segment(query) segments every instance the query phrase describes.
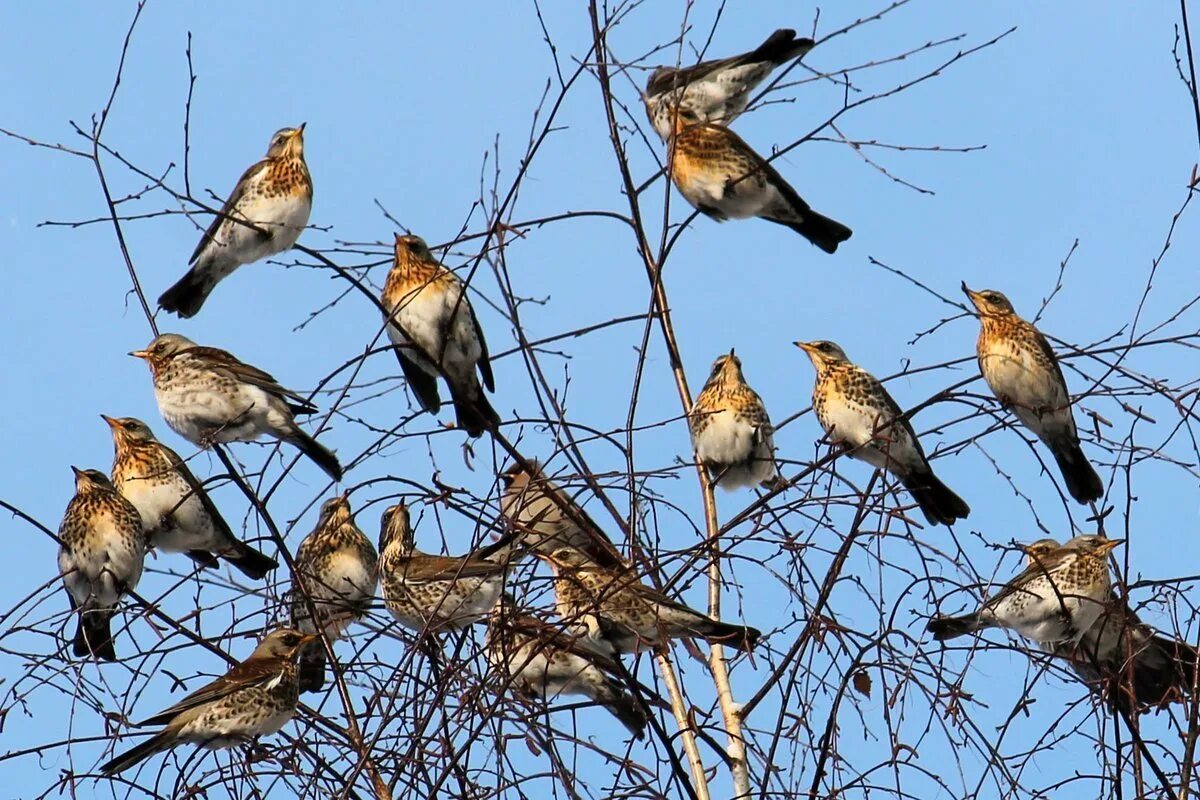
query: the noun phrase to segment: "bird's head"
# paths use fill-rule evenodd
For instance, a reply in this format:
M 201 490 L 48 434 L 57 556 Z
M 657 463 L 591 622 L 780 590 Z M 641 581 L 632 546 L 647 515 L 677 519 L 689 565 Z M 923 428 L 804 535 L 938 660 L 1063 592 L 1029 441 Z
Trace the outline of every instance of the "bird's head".
M 119 445 L 124 444 L 137 444 L 155 441 L 155 437 L 147 425 L 140 420 L 132 417 L 124 417 L 116 418 L 101 414 L 101 418 L 107 423 L 111 430 L 115 443 Z
M 1111 551 L 1124 542 L 1124 539 L 1110 539 L 1101 535 L 1083 535 L 1072 539 L 1064 546 L 1083 554 L 1102 558 L 1106 557 Z
M 1015 313 L 1012 304 L 1005 295 L 995 290 L 987 289 L 976 291 L 970 289 L 964 281 L 961 285 L 961 289 L 968 297 L 980 315 L 985 316 L 997 317 L 1010 315 Z
M 825 340 L 817 340 L 808 342 L 797 341 L 793 343 L 808 355 L 814 366 L 819 372 L 828 365 L 847 362 L 848 358 L 843 350 L 835 343 Z
M 319 516 L 318 527 L 324 527 L 330 525 L 341 525 L 351 521 L 352 517 L 352 512 L 348 497 L 349 492 L 330 498 L 322 504 Z
M 273 135 L 270 141 L 267 153 L 267 158 L 277 158 L 289 156 L 294 157 L 303 157 L 303 134 L 306 122 L 297 127 L 286 127 L 279 130 Z
M 409 509 L 404 501 L 386 508 L 381 515 L 378 545 L 381 554 L 394 544 L 404 551 L 414 549 L 415 541 Z
M 1021 545 L 1021 549 L 1026 555 L 1028 564 L 1033 565 L 1045 560 L 1050 554 L 1062 548 L 1062 546 L 1057 540 L 1049 538 L 1044 538 L 1025 545 Z
M 306 634 L 291 628 L 279 628 L 266 635 L 260 642 L 250 657 L 254 659 L 267 658 L 289 660 L 295 659 L 302 648 L 308 643 L 317 639 L 317 634 Z
M 104 472 L 94 469 L 81 469 L 71 465 L 75 478 L 75 485 L 76 493 L 84 493 L 104 490 L 115 491 L 110 479 Z
M 165 333 L 157 336 L 143 349 L 130 352 L 129 355 L 145 360 L 150 366 L 152 370 L 158 368 L 175 355 L 188 349 L 197 346 L 191 340 L 181 335 L 172 333 Z
M 426 242 L 421 237 L 411 234 L 396 234 L 394 241 L 394 252 L 395 260 L 398 265 L 403 264 L 409 261 L 428 262 L 436 262 Z
M 731 349 L 728 354 L 724 354 L 716 358 L 712 365 L 709 380 L 726 380 L 732 382 L 743 382 L 742 363 L 735 353 L 735 349 Z

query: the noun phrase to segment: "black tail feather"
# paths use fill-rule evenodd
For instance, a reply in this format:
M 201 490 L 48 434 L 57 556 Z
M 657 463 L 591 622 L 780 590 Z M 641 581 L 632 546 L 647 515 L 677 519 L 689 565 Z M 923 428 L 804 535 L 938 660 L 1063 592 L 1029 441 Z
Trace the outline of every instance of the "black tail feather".
M 852 237 L 852 230 L 839 222 L 808 209 L 804 211 L 799 222 L 768 217 L 763 217 L 772 222 L 783 225 L 799 233 L 820 249 L 829 254 L 835 253 L 840 243 Z
M 1084 504 L 1100 499 L 1104 492 L 1103 483 L 1087 459 L 1078 443 L 1067 443 L 1051 448 L 1070 495 L 1078 502 Z
M 208 270 L 201 272 L 197 266 L 192 267 L 185 275 L 158 298 L 158 305 L 166 311 L 177 314 L 184 318 L 189 318 L 197 314 L 215 285 L 208 276 Z
M 927 624 L 926 629 L 932 635 L 935 640 L 940 642 L 945 641 L 976 632 L 988 626 L 984 623 L 978 614 L 972 614 L 956 617 L 948 617 L 944 616 L 931 619 Z
M 343 470 L 334 453 L 326 448 L 297 426 L 290 432 L 286 438 L 325 471 L 332 478 L 336 481 L 341 481 L 343 476 Z
M 916 474 L 900 479 L 917 503 L 930 524 L 939 524 L 952 525 L 956 520 L 966 518 L 970 512 L 969 505 L 930 472 L 922 474 Z
M 761 635 L 760 631 L 752 627 L 732 624 L 714 620 L 707 620 L 701 627 L 700 632 L 703 637 L 712 644 L 717 644 L 747 651 L 753 650 Z
M 100 767 L 100 773 L 107 775 L 113 775 L 121 772 L 139 763 L 154 754 L 169 747 L 173 735 L 170 731 L 164 730 L 114 758 Z
M 773 32 L 746 60 L 747 64 L 759 61 L 770 61 L 777 65 L 781 65 L 808 52 L 814 45 L 813 40 L 805 38 L 796 38 L 796 31 L 791 29 L 780 29 Z
M 95 611 L 88 611 L 80 614 L 77 630 L 73 642 L 73 653 L 78 658 L 93 658 L 109 661 L 116 661 L 117 659 L 111 633 L 111 612 Z
M 271 571 L 278 567 L 278 562 L 255 549 L 240 542 L 236 553 L 225 555 L 226 560 L 249 578 L 256 580 L 262 579 Z
M 602 701 L 605 708 L 624 725 L 637 740 L 643 740 L 645 735 L 644 731 L 647 724 L 647 718 L 645 713 L 632 697 L 624 691 L 614 688 L 612 695 Z
M 467 392 L 457 390 L 451 386 L 456 415 L 457 425 L 468 433 L 472 438 L 480 437 L 485 430 L 493 429 L 499 426 L 500 420 L 499 416 L 484 395 L 481 387 L 477 383 L 473 391 Z
M 299 656 L 297 684 L 300 692 L 315 692 L 321 690 L 325 683 L 326 656 L 323 643 L 319 641 L 315 641 L 308 644 Z

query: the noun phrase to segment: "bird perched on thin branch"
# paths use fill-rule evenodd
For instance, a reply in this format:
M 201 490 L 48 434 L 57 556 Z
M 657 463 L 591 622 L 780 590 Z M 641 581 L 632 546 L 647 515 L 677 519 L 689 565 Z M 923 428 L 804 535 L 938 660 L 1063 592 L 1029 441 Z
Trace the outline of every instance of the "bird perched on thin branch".
M 378 556 L 372 543 L 354 523 L 347 493 L 327 500 L 322 506 L 316 527 L 301 543 L 294 560 L 294 583 L 291 593 L 291 617 L 294 628 L 306 633 L 315 633 L 320 627 L 331 644 L 342 636 L 351 623 L 363 617 L 369 612 L 378 582 Z M 323 644 L 318 641 L 305 647 L 300 658 L 299 683 L 301 692 L 316 691 L 324 687 L 326 654 Z M 314 623 L 313 608 L 316 612 L 318 622 Z
M 302 430 L 295 422 L 296 415 L 312 415 L 318 410 L 311 402 L 283 387 L 268 373 L 241 361 L 227 351 L 198 345 L 180 334 L 160 334 L 144 349 L 129 354 L 146 361 L 150 369 L 159 409 L 168 425 L 182 437 L 203 448 L 221 442 L 252 441 L 265 434 L 294 445 L 336 481 L 342 478 L 342 469 L 335 455 Z
M 773 166 L 730 129 L 715 124 L 702 122 L 688 108 L 681 108 L 676 116 L 675 132 L 669 141 L 669 170 L 672 180 L 683 197 L 700 212 L 717 221 L 758 217 L 790 228 L 827 253 L 834 253 L 840 244 L 852 235 L 851 228 L 815 212 Z
M 82 470 L 72 466 L 75 479 L 75 492 L 67 507 L 59 529 L 60 546 L 58 564 L 71 609 L 79 614 L 77 630 L 73 640 L 73 655 L 112 661 L 117 659 L 111 633 L 111 619 L 122 596 L 137 586 L 143 570 L 146 540 L 138 510 L 116 490 L 106 475 L 95 469 Z
M 585 553 L 602 565 L 618 566 L 624 563 L 617 549 L 599 526 L 569 494 L 546 476 L 538 462 L 528 462 L 533 469 L 532 475 L 520 462 L 515 462 L 498 475 L 505 486 L 501 504 L 501 512 L 513 529 L 513 543 L 518 552 L 548 555 L 561 547 L 570 547 Z M 502 553 L 496 553 L 492 560 L 502 560 Z
M 1159 634 L 1141 620 L 1125 598 L 1119 598 L 1111 587 L 1098 619 L 1085 630 L 1077 643 L 1061 641 L 1042 644 L 1043 650 L 1066 659 L 1080 678 L 1116 706 L 1129 710 L 1153 706 L 1164 706 L 1175 700 L 1190 696 L 1195 676 L 1198 652 L 1189 644 L 1176 638 Z M 1043 539 L 1025 547 L 1029 565 L 1034 565 L 1062 547 L 1055 539 Z
M 813 391 L 813 409 L 833 444 L 845 447 L 850 456 L 893 474 L 913 496 L 929 523 L 951 525 L 958 519 L 966 518 L 970 512 L 969 506 L 934 475 L 913 427 L 898 405 L 878 380 L 862 368 L 850 362 L 842 349 L 831 341 L 794 342 L 807 353 L 817 373 Z
M 1107 554 L 1124 541 L 1096 535 L 1077 536 L 1061 546 L 1045 546 L 1041 543 L 1027 552 L 1031 563 L 976 611 L 968 615 L 935 617 L 926 628 L 938 642 L 996 627 L 1009 629 L 1038 644 L 1059 643 L 1076 646 L 1101 615 L 1110 594 L 1111 576 L 1107 562 Z
M 400 623 L 416 631 L 464 628 L 482 619 L 494 606 L 503 589 L 506 565 L 473 554 L 457 557 L 426 554 L 416 548 L 408 507 L 401 503 L 385 510 L 382 515 L 379 542 L 381 588 L 387 608 Z
M 382 305 L 390 312 L 387 329 L 408 384 L 424 409 L 436 415 L 441 406 L 437 385 L 438 375 L 445 376 L 456 411 L 457 424 L 473 437 L 499 425 L 500 419 L 485 397 L 476 370 L 490 392 L 495 389 L 485 338 L 461 280 L 434 258 L 423 239 L 411 235 L 396 235 L 394 249 L 394 265 L 388 275 L 381 298 Z
M 1104 492 L 1103 484 L 1081 449 L 1066 382 L 1056 356 L 1043 334 L 1033 325 L 1018 316 L 1009 300 L 999 292 L 993 290 L 971 291 L 963 281 L 962 288 L 980 315 L 981 328 L 977 343 L 977 355 L 982 374 L 997 399 L 1046 444 L 1053 454 L 1071 496 L 1078 502 L 1084 504 L 1100 499 Z
M 194 743 L 209 749 L 229 748 L 258 736 L 277 732 L 294 716 L 298 701 L 297 676 L 297 653 L 316 636 L 281 627 L 265 636 L 246 660 L 234 666 L 223 676 L 192 693 L 171 707 L 136 725 L 166 725 L 163 729 L 147 740 L 103 765 L 99 770 L 106 775 L 115 775 L 160 752 L 184 743 Z
M 659 67 L 650 75 L 643 98 L 650 121 L 661 138 L 667 142 L 672 132 L 672 116 L 676 108 L 686 108 L 700 121 L 729 126 L 745 109 L 752 91 L 778 66 L 807 54 L 814 46 L 813 39 L 797 38 L 795 30 L 779 28 L 754 50 L 724 59 L 704 61 L 689 67 Z
M 776 476 L 774 457 L 773 429 L 761 397 L 746 383 L 739 360 L 732 349 L 729 354 L 718 357 L 713 364 L 708 380 L 694 403 L 689 420 L 696 459 L 707 468 L 714 481 L 727 490 L 769 482 Z
M 565 546 L 548 555 L 539 555 L 553 570 L 557 612 L 569 625 L 584 625 L 592 640 L 608 642 L 619 653 L 632 653 L 644 648 L 665 645 L 668 639 L 697 637 L 713 643 L 751 651 L 762 634 L 756 629 L 717 620 L 673 600 L 657 590 L 642 583 L 637 572 L 630 567 L 608 567 L 599 565 L 585 554 Z
M 115 418 L 101 415 L 112 431 L 115 451 L 112 473 L 113 486 L 138 509 L 150 545 L 166 552 L 183 552 L 203 566 L 215 567 L 219 555 L 252 579 L 261 579 L 278 566 L 277 562 L 237 539 L 200 482 L 177 453 L 158 441 L 145 423 L 133 417 Z
M 636 739 L 643 740 L 647 719 L 646 714 L 621 681 L 622 672 L 615 656 L 607 645 L 592 639 L 584 633 L 570 631 L 518 610 L 514 599 L 506 593 L 500 605 L 491 615 L 485 641 L 488 660 L 503 685 L 510 685 L 516 690 L 546 703 L 563 694 L 583 695 L 605 708 L 625 726 Z
M 180 280 L 160 296 L 157 304 L 165 310 L 187 318 L 197 313 L 216 284 L 239 267 L 291 249 L 308 222 L 312 205 L 313 185 L 304 157 L 303 124 L 296 128 L 283 128 L 273 135 L 265 158 L 252 166 L 243 174 L 219 213 L 205 232 L 190 259 L 191 268 Z

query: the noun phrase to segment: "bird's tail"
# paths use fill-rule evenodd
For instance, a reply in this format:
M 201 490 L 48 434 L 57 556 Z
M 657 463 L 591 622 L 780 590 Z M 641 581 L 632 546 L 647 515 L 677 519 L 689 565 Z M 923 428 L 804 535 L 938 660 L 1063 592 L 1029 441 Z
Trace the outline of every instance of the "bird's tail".
M 334 453 L 322 445 L 297 426 L 293 426 L 285 438 L 319 466 L 332 478 L 336 481 L 340 481 L 343 476 L 343 469 Z
M 791 29 L 779 29 L 770 35 L 746 60 L 750 63 L 758 61 L 770 61 L 777 65 L 780 65 L 805 54 L 814 46 L 813 40 L 805 38 L 796 38 L 796 32 Z
M 166 311 L 177 314 L 184 318 L 189 318 L 197 314 L 218 281 L 214 271 L 206 265 L 201 269 L 203 261 L 193 265 L 185 275 L 158 298 L 158 305 Z
M 300 692 L 313 692 L 321 690 L 325 683 L 325 677 L 326 657 L 323 643 L 319 641 L 313 641 L 306 645 L 300 654 L 298 666 L 298 678 L 297 683 Z
M 468 433 L 472 438 L 481 436 L 485 430 L 497 427 L 500 423 L 500 417 L 485 397 L 481 385 L 472 377 L 469 385 L 462 387 L 451 385 L 451 392 L 456 414 L 457 425 Z
M 981 615 L 976 613 L 955 617 L 942 616 L 931 619 L 927 624 L 926 629 L 936 641 L 942 642 L 985 629 L 992 626 Z
M 763 217 L 770 221 L 786 226 L 800 234 L 826 253 L 834 254 L 840 243 L 850 238 L 853 231 L 843 224 L 809 209 L 803 211 L 796 214 L 800 219 L 786 219 L 774 217 Z
M 117 661 L 111 631 L 112 610 L 89 610 L 80 613 L 77 630 L 73 642 L 73 652 L 76 657 L 85 658 L 91 657 L 102 660 Z
M 727 623 L 717 620 L 706 618 L 696 626 L 697 632 L 712 644 L 718 644 L 748 651 L 753 649 L 761 635 L 760 631 L 752 627 Z
M 186 555 L 191 559 L 199 566 L 206 569 L 214 569 L 218 567 L 219 561 L 216 556 L 206 550 L 196 549 L 186 551 Z
M 1103 483 L 1087 459 L 1078 443 L 1066 442 L 1051 448 L 1070 495 L 1079 503 L 1084 504 L 1100 499 L 1104 491 Z
M 611 679 L 607 679 L 604 683 L 599 685 L 591 694 L 593 699 L 605 708 L 624 725 L 637 740 L 642 740 L 647 722 L 646 715 L 635 699 Z
M 137 764 L 156 753 L 169 748 L 173 739 L 173 732 L 168 729 L 164 729 L 142 743 L 119 755 L 100 767 L 100 773 L 107 775 L 115 775 Z
M 911 474 L 900 480 L 918 504 L 929 523 L 951 525 L 958 519 L 966 518 L 970 512 L 970 507 L 931 472 Z
M 267 573 L 278 567 L 278 562 L 246 544 L 238 542 L 236 547 L 231 552 L 222 554 L 225 559 L 249 578 L 256 580 L 263 579 Z

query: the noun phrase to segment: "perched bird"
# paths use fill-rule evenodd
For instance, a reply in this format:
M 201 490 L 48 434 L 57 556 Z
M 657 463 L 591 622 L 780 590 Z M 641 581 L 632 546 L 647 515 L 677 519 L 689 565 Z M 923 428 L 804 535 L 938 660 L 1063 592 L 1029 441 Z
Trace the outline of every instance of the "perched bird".
M 1157 633 L 1142 621 L 1124 598 L 1119 598 L 1111 587 L 1098 619 L 1085 630 L 1077 643 L 1065 641 L 1042 643 L 1043 650 L 1065 659 L 1080 678 L 1116 706 L 1128 709 L 1166 705 L 1191 694 L 1198 657 L 1195 649 L 1184 641 Z M 1043 539 L 1025 547 L 1029 565 L 1035 565 L 1060 548 L 1060 544 L 1052 539 Z
M 769 482 L 776 476 L 774 457 L 773 429 L 761 397 L 745 382 L 740 362 L 732 349 L 729 354 L 718 357 L 713 364 L 710 376 L 693 406 L 690 418 L 692 440 L 696 458 L 708 468 L 713 479 L 726 490 Z
M 198 345 L 181 335 L 168 333 L 157 336 L 146 348 L 129 354 L 146 361 L 151 371 L 157 403 L 165 420 L 174 431 L 192 443 L 202 447 L 221 442 L 252 441 L 264 434 L 295 445 L 335 480 L 342 480 L 342 469 L 335 455 L 302 430 L 295 422 L 295 416 L 314 414 L 317 409 L 312 403 L 280 385 L 270 374 L 243 362 L 224 350 Z
M 970 512 L 968 505 L 935 476 L 911 424 L 895 401 L 876 378 L 850 361 L 840 346 L 828 341 L 794 342 L 808 354 L 817 372 L 813 393 L 813 406 L 818 419 L 834 444 L 844 446 L 851 456 L 895 475 L 912 495 L 930 524 L 952 525 L 957 519 L 966 518 Z
M 108 477 L 98 470 L 82 470 L 72 466 L 75 477 L 75 493 L 68 505 L 59 529 L 61 542 L 58 564 L 71 609 L 79 614 L 78 628 L 73 641 L 74 656 L 116 661 L 110 625 L 118 603 L 123 594 L 136 588 L 143 570 L 146 540 L 138 510 L 115 489 Z
M 659 67 L 651 74 L 643 97 L 651 123 L 661 138 L 668 142 L 673 130 L 673 115 L 676 108 L 686 108 L 699 121 L 727 126 L 746 109 L 750 94 L 776 67 L 804 55 L 814 47 L 813 39 L 797 38 L 795 30 L 779 28 L 754 50 L 732 57 L 701 62 L 686 68 Z
M 720 125 L 700 121 L 690 109 L 680 107 L 675 124 L 675 132 L 669 142 L 670 175 L 679 192 L 696 209 L 716 221 L 757 217 L 791 228 L 827 253 L 834 253 L 840 243 L 851 237 L 852 231 L 843 224 L 814 212 L 777 170 L 734 132 Z
M 637 740 L 643 739 L 647 720 L 646 714 L 620 680 L 621 670 L 612 649 L 582 633 L 570 631 L 518 610 L 512 597 L 506 593 L 499 607 L 491 615 L 485 641 L 487 656 L 493 670 L 505 685 L 510 685 L 517 691 L 546 702 L 563 694 L 584 695 L 605 708 L 623 724 Z
M 585 554 L 570 547 L 563 547 L 548 555 L 539 555 L 553 569 L 557 613 L 570 625 L 583 625 L 593 640 L 607 642 L 619 653 L 635 652 L 645 647 L 658 647 L 671 638 L 700 637 L 712 643 L 752 650 L 761 634 L 754 628 L 722 622 L 675 601 L 653 588 L 642 583 L 636 571 L 629 567 L 606 567 L 596 563 Z
M 503 589 L 506 565 L 472 554 L 456 557 L 425 554 L 416 548 L 409 509 L 402 503 L 388 508 L 382 513 L 379 543 L 380 560 L 379 565 L 381 588 L 387 608 L 400 623 L 416 631 L 464 628 L 482 619 L 494 606 Z
M 177 453 L 158 441 L 145 423 L 133 417 L 116 418 L 101 415 L 112 431 L 115 451 L 112 473 L 113 486 L 138 509 L 150 545 L 167 552 L 184 552 L 199 564 L 211 567 L 216 565 L 218 556 L 224 558 L 252 579 L 260 579 L 278 566 L 277 562 L 237 539 L 200 482 Z
M 993 290 L 971 291 L 963 281 L 962 288 L 978 311 L 981 324 L 977 345 L 978 362 L 985 380 L 1002 405 L 1012 410 L 1019 420 L 1045 443 L 1054 456 L 1071 496 L 1080 503 L 1085 504 L 1100 499 L 1104 492 L 1103 484 L 1081 449 L 1066 382 L 1056 357 L 1048 342 L 1036 327 L 1018 316 L 1009 300 L 1001 293 Z
M 396 235 L 394 247 L 394 264 L 385 282 L 381 302 L 390 312 L 387 329 L 408 384 L 425 410 L 436 414 L 441 406 L 437 385 L 438 374 L 445 376 L 455 408 L 458 425 L 474 438 L 499 424 L 499 417 L 486 398 L 476 374 L 477 368 L 489 392 L 495 389 L 485 338 L 461 280 L 436 260 L 421 237 Z
M 958 617 L 938 616 L 928 623 L 927 629 L 938 642 L 995 627 L 1007 628 L 1038 644 L 1057 643 L 1077 645 L 1102 614 L 1111 589 L 1111 578 L 1106 555 L 1123 541 L 1095 535 L 1074 537 L 1063 546 L 1046 546 L 1040 542 L 1029 554 L 1031 563 L 975 612 Z
M 293 626 L 304 633 L 316 633 L 318 623 L 330 644 L 340 638 L 351 623 L 365 616 L 370 609 L 378 581 L 378 556 L 372 543 L 354 523 L 347 494 L 324 501 L 316 527 L 301 543 L 294 560 L 294 583 L 291 595 L 291 617 Z M 304 692 L 320 690 L 324 685 L 326 656 L 323 644 L 318 641 L 307 646 L 300 656 L 299 689 Z M 311 609 L 315 609 L 318 621 L 314 623 Z
M 313 184 L 303 155 L 303 124 L 296 128 L 283 128 L 273 135 L 265 158 L 252 166 L 244 173 L 218 215 L 207 229 L 189 260 L 191 268 L 180 280 L 160 296 L 157 304 L 165 310 L 187 318 L 197 313 L 216 284 L 239 267 L 291 249 L 308 222 L 312 206 Z
M 316 636 L 287 628 L 281 628 L 271 632 L 261 640 L 249 658 L 231 668 L 226 674 L 189 695 L 171 707 L 136 725 L 166 725 L 149 739 L 104 764 L 99 770 L 106 775 L 118 774 L 153 755 L 182 743 L 194 743 L 209 749 L 228 748 L 255 737 L 276 732 L 294 716 L 298 701 L 297 676 L 297 653 Z
M 528 462 L 533 468 L 532 474 L 516 461 L 498 475 L 505 486 L 500 511 L 514 531 L 514 546 L 520 552 L 548 555 L 561 547 L 570 547 L 583 552 L 603 566 L 621 566 L 624 562 L 615 546 L 599 526 L 569 494 L 546 476 L 538 462 Z M 501 560 L 499 552 L 492 559 Z

